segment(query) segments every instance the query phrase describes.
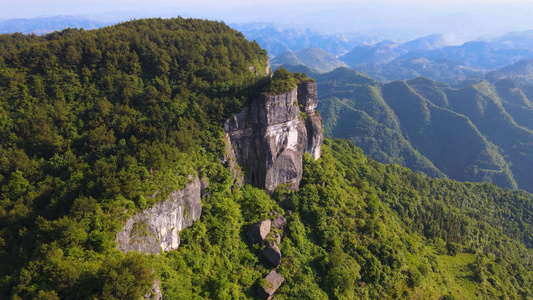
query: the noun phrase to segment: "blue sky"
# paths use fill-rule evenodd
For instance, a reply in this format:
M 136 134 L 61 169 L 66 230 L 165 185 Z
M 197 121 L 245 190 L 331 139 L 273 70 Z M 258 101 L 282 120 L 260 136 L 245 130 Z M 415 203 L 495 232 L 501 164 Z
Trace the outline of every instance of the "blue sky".
M 228 23 L 273 22 L 311 28 L 315 30 L 330 33 L 380 32 L 390 38 L 407 34 L 418 36 L 434 33 L 442 33 L 460 39 L 468 39 L 480 36 L 500 35 L 510 31 L 520 31 L 533 29 L 533 1 L 471 0 L 392 0 L 378 1 L 358 0 L 354 1 L 342 0 L 325 1 L 321 0 L 271 0 L 267 1 L 241 0 L 227 0 L 223 1 L 203 0 L 174 1 L 164 0 L 115 0 L 111 1 L 97 0 L 47 0 L 0 0 L 0 19 L 19 18 L 31 18 L 43 16 L 68 15 L 81 16 L 104 21 L 119 21 L 147 17 L 171 17 L 175 16 L 194 17 L 221 20 Z

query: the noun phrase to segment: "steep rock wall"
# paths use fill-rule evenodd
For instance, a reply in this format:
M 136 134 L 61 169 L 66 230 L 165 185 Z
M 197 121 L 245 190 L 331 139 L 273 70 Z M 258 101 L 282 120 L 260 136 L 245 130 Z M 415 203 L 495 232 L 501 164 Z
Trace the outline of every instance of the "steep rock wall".
M 316 82 L 303 82 L 298 85 L 298 96 L 297 98 L 299 107 L 307 116 L 305 120 L 305 124 L 307 132 L 307 142 L 305 151 L 313 156 L 315 160 L 321 157 L 321 147 L 323 140 L 323 134 L 322 121 L 316 109 L 318 104 L 317 91 Z
M 159 254 L 161 250 L 165 252 L 179 248 L 180 241 L 179 231 L 190 226 L 200 217 L 202 209 L 200 203 L 201 198 L 204 187 L 196 175 L 189 184 L 184 189 L 172 192 L 167 200 L 157 203 L 152 207 L 132 216 L 126 223 L 121 232 L 118 233 L 116 239 L 119 250 L 125 252 L 132 251 L 136 251 Z
M 273 192 L 279 184 L 287 184 L 292 188 L 297 189 L 302 175 L 302 157 L 304 152 L 308 152 L 316 159 L 320 157 L 320 150 L 322 142 L 322 128 L 321 119 L 315 111 L 317 105 L 316 82 L 302 82 L 291 91 L 277 95 L 264 95 L 252 101 L 238 114 L 226 121 L 225 125 L 226 139 L 230 144 L 227 150 L 227 156 L 234 159 L 243 171 L 242 178 L 244 182 L 263 187 L 269 192 Z

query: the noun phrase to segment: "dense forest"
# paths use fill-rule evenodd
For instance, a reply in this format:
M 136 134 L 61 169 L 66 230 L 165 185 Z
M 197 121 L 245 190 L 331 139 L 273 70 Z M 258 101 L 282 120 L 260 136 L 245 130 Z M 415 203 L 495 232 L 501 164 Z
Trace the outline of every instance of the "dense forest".
M 196 170 L 208 174 L 220 172 L 218 164 L 212 165 L 224 152 L 221 122 L 239 109 L 247 99 L 260 92 L 259 81 L 251 68 L 264 74 L 267 55 L 257 44 L 246 41 L 241 34 L 220 23 L 177 18 L 170 20 L 140 20 L 92 31 L 69 29 L 43 36 L 14 34 L 0 36 L 0 173 L 1 195 L 2 294 L 28 298 L 43 294 L 83 298 L 93 294 L 103 297 L 131 298 L 128 293 L 140 294 L 145 287 L 150 274 L 144 258 L 132 255 L 121 257 L 114 250 L 114 233 L 124 219 L 123 211 L 130 213 L 149 206 L 169 192 L 187 183 L 187 175 Z M 124 295 L 108 276 L 124 276 L 129 290 Z M 158 191 L 158 197 L 149 197 Z
M 256 186 L 235 186 L 231 171 L 220 162 L 225 150 L 222 125 L 226 119 L 240 110 L 246 102 L 262 93 L 280 93 L 292 88 L 302 77 L 280 68 L 272 77 L 265 75 L 267 53 L 258 46 L 222 23 L 180 18 L 138 20 L 96 30 L 69 29 L 42 36 L 15 34 L 0 37 L 0 299 L 140 299 L 158 278 L 165 299 L 231 299 L 252 298 L 270 268 L 256 258 L 260 246 L 248 243 L 245 232 L 258 221 L 273 218 L 272 211 L 286 215 L 287 225 L 281 245 L 283 259 L 277 270 L 286 280 L 276 293 L 276 299 L 373 299 L 396 298 L 435 299 L 529 299 L 533 297 L 532 251 L 533 243 L 533 196 L 526 192 L 503 189 L 487 183 L 462 183 L 445 179 L 432 179 L 394 164 L 384 165 L 366 157 L 360 149 L 346 140 L 325 140 L 322 157 L 316 161 L 305 154 L 303 179 L 297 192 L 280 185 L 272 196 Z M 181 232 L 180 248 L 160 255 L 131 252 L 124 254 L 116 248 L 115 236 L 130 215 L 147 208 L 187 184 L 188 176 L 194 172 L 209 181 L 200 220 Z

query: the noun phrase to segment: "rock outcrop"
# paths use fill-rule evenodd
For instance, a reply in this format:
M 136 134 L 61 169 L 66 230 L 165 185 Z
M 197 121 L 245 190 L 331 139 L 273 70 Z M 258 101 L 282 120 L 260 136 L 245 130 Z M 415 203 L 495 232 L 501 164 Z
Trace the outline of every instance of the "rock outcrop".
M 302 157 L 304 152 L 308 152 L 316 159 L 320 157 L 323 137 L 321 120 L 315 109 L 317 105 L 316 82 L 300 82 L 292 91 L 277 95 L 264 95 L 250 102 L 240 113 L 229 119 L 225 122 L 226 141 L 230 143 L 228 149 L 227 157 L 234 159 L 243 171 L 243 183 L 252 184 L 265 188 L 267 192 L 273 192 L 279 184 L 287 184 L 294 189 L 298 188 L 302 174 Z
M 259 287 L 257 291 L 257 296 L 262 299 L 272 299 L 275 292 L 284 281 L 284 277 L 276 272 L 275 270 L 271 270 Z
M 122 230 L 117 235 L 116 239 L 119 250 L 124 252 L 135 251 L 158 254 L 162 251 L 168 251 L 177 249 L 180 243 L 179 231 L 192 225 L 200 216 L 202 211 L 200 202 L 204 185 L 196 175 L 184 189 L 172 192 L 168 199 L 162 202 L 157 203 L 152 207 L 140 213 L 133 215 L 126 223 Z
M 316 110 L 318 104 L 316 83 L 312 82 L 303 82 L 298 85 L 298 96 L 297 98 L 300 109 L 303 110 L 307 117 L 305 120 L 305 125 L 307 133 L 307 142 L 305 151 L 313 156 L 315 160 L 321 157 L 321 147 L 323 140 L 322 121 Z
M 253 225 L 247 233 L 248 239 L 250 243 L 261 243 L 264 248 L 259 255 L 259 260 L 263 262 L 271 265 L 274 267 L 278 267 L 281 262 L 281 252 L 280 247 L 286 224 L 286 218 L 276 212 L 271 212 L 275 216 L 273 220 L 265 220 Z M 271 237 L 268 240 L 267 237 Z

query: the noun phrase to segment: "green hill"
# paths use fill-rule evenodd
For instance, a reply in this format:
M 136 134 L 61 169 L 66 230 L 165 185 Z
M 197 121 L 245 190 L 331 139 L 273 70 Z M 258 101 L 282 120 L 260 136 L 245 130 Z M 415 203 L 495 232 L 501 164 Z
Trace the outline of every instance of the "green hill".
M 533 59 L 525 59 L 527 60 L 522 60 L 510 65 L 495 71 L 487 73 L 485 77 L 490 81 L 493 82 L 499 79 L 504 78 L 509 78 L 519 82 L 523 84 L 529 85 L 533 84 Z
M 492 182 L 507 188 L 520 188 L 532 191 L 531 176 L 525 171 L 533 166 L 531 162 L 533 137 L 531 129 L 531 104 L 526 95 L 527 89 L 500 81 L 495 87 L 486 81 L 455 90 L 446 84 L 423 78 L 406 81 L 398 81 L 386 84 L 358 80 L 359 75 L 349 74 L 341 69 L 317 77 L 319 96 L 322 100 L 319 107 L 324 120 L 326 135 L 350 139 L 376 160 L 386 163 L 398 163 L 431 176 L 442 174 L 450 178 L 462 181 L 479 181 Z M 345 115 L 351 109 L 366 113 L 363 118 Z M 339 110 L 337 102 L 343 103 L 346 107 Z M 384 126 L 390 129 L 386 132 L 382 130 Z M 413 160 L 414 155 L 419 159 Z
M 393 48 L 392 48 L 387 45 L 373 45 L 363 44 L 355 47 L 353 49 L 339 57 L 339 59 L 351 67 L 364 63 L 385 63 L 390 61 L 399 56 L 399 54 L 395 52 Z
M 272 59 L 271 62 L 272 68 L 275 69 L 280 66 L 285 64 L 298 66 L 299 65 L 305 66 L 305 64 L 292 52 L 285 52 Z
M 338 97 L 345 97 L 340 93 L 320 102 L 318 108 L 324 121 L 325 134 L 329 136 L 341 136 L 355 143 L 366 151 L 368 155 L 381 162 L 396 163 L 410 166 L 413 170 L 420 171 L 435 177 L 446 177 L 428 159 L 416 151 L 401 133 L 398 121 L 393 112 L 384 101 L 378 88 L 366 85 L 354 89 L 349 92 L 358 95 L 358 101 L 351 101 L 345 98 L 341 101 Z
M 1 243 L 0 299 L 107 298 L 134 299 L 143 294 L 154 281 L 145 257 L 131 254 L 124 255 L 114 248 L 115 233 L 128 216 L 161 200 L 172 191 L 185 185 L 189 174 L 196 172 L 215 174 L 221 166 L 218 158 L 224 153 L 222 122 L 239 110 L 247 99 L 262 92 L 255 84 L 259 78 L 249 68 L 253 65 L 256 71 L 265 70 L 267 55 L 257 44 L 246 41 L 242 34 L 221 23 L 178 18 L 169 20 L 139 20 L 91 31 L 70 29 L 41 36 L 3 35 L 0 56 L 0 205 Z
M 333 70 L 339 67 L 345 66 L 344 63 L 339 60 L 332 54 L 320 48 L 315 47 L 311 47 L 300 50 L 296 52 L 297 57 L 306 65 L 320 72 L 328 72 Z
M 498 94 L 501 95 L 502 104 L 505 109 L 512 117 L 518 125 L 525 127 L 529 129 L 533 130 L 533 102 L 529 100 L 532 94 L 528 95 L 527 86 L 522 86 L 516 83 L 513 79 L 505 79 L 500 79 L 494 83 Z
M 279 242 L 282 258 L 275 270 L 286 279 L 276 293 L 276 299 L 528 299 L 533 297 L 533 229 L 533 195 L 522 191 L 512 191 L 484 183 L 462 183 L 447 179 L 433 179 L 395 164 L 384 165 L 364 156 L 363 151 L 347 140 L 325 140 L 321 158 L 303 155 L 303 177 L 297 192 L 281 184 L 271 196 L 258 187 L 237 184 L 229 162 L 220 161 L 226 154 L 223 123 L 260 95 L 289 91 L 302 76 L 279 70 L 272 78 L 264 73 L 267 55 L 256 43 L 247 41 L 240 33 L 218 22 L 179 18 L 138 20 L 91 31 L 70 29 L 43 36 L 0 35 L 0 299 L 139 299 L 150 293 L 156 277 L 164 299 L 252 299 L 272 267 L 257 258 L 262 247 L 248 242 L 247 232 L 259 221 L 285 216 L 286 228 L 266 237 L 268 242 Z M 423 125 L 426 132 L 438 132 L 440 122 L 455 121 L 460 125 L 475 123 L 428 100 L 403 81 L 385 86 L 353 71 L 340 69 L 323 76 L 340 80 L 321 84 L 329 94 L 340 86 L 345 89 L 339 93 L 371 94 L 363 101 L 342 97 L 330 100 L 331 116 L 348 116 L 354 120 L 324 119 L 325 124 L 371 121 L 376 130 L 394 138 L 409 160 L 443 176 L 413 145 L 412 140 L 425 140 L 403 124 Z M 132 214 L 147 210 L 187 184 L 194 173 L 210 184 L 204 189 L 201 218 L 180 233 L 180 248 L 157 255 L 132 251 L 125 254 L 117 248 L 116 236 Z M 142 237 L 149 234 L 145 223 L 139 222 L 133 229 Z M 449 92 L 486 95 L 483 85 L 470 90 Z M 476 131 L 472 128 L 459 135 L 470 139 Z M 416 113 L 412 120 L 405 121 L 409 109 Z M 451 95 L 448 106 L 457 105 Z
M 272 59 L 271 63 L 273 69 L 276 69 L 283 65 L 302 65 L 310 68 L 317 73 L 322 73 L 331 71 L 337 68 L 345 66 L 344 63 L 339 60 L 333 55 L 322 49 L 315 47 L 311 47 L 300 50 L 296 52 L 286 52 L 279 55 Z
M 310 68 L 310 67 L 303 65 L 284 64 L 279 67 L 282 67 L 291 72 L 295 73 L 297 72 L 302 74 L 306 73 L 305 74 L 311 77 L 313 77 L 319 74 L 315 70 Z

